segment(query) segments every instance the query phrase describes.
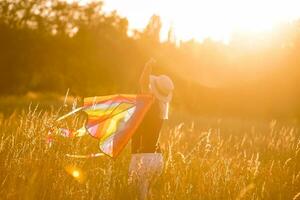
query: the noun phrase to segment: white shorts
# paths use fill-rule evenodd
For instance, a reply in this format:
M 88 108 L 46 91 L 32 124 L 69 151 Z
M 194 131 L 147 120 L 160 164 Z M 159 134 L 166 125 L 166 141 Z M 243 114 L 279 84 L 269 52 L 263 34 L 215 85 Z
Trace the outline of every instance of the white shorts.
M 136 154 L 132 154 L 131 160 L 129 168 L 129 183 L 132 184 L 132 183 L 136 184 L 140 198 L 138 199 L 145 199 L 147 195 L 148 197 L 148 192 L 150 185 L 154 183 L 157 177 L 162 173 L 163 169 L 163 157 L 161 153 L 140 153 Z

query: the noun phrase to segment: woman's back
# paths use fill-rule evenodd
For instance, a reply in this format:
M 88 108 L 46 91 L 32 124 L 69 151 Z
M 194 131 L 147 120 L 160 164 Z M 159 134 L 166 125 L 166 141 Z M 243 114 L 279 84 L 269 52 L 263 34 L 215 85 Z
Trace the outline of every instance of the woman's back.
M 157 100 L 155 100 L 150 109 L 146 115 L 143 121 L 140 125 L 133 137 L 132 140 L 131 149 L 132 147 L 132 153 L 159 153 L 160 149 L 158 143 L 159 133 L 163 124 L 163 120 L 160 115 L 160 113 L 161 113 L 159 104 Z

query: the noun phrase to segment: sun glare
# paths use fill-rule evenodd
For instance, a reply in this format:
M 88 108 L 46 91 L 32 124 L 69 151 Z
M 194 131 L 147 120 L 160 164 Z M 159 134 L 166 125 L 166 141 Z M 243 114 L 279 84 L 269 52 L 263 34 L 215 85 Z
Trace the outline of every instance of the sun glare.
M 72 165 L 69 165 L 65 167 L 65 171 L 75 179 L 73 180 L 75 180 L 81 183 L 84 182 L 86 177 L 84 171 L 77 167 Z
M 187 40 L 193 38 L 200 41 L 208 37 L 212 39 L 225 42 L 229 41 L 232 33 L 237 32 L 263 32 L 271 30 L 275 26 L 283 22 L 288 22 L 292 20 L 297 19 L 300 15 L 297 8 L 300 8 L 300 1 L 294 0 L 280 0 L 276 1 L 270 0 L 180 0 L 176 1 L 170 0 L 157 0 L 153 1 L 141 0 L 106 0 L 104 9 L 107 11 L 117 10 L 120 15 L 129 18 L 130 29 L 143 29 L 146 25 L 150 17 L 154 14 L 160 15 L 163 23 L 161 35 L 162 40 L 166 39 L 169 28 L 173 27 L 177 40 Z
M 80 176 L 80 172 L 78 170 L 74 170 L 72 173 L 72 175 L 74 178 L 78 178 Z

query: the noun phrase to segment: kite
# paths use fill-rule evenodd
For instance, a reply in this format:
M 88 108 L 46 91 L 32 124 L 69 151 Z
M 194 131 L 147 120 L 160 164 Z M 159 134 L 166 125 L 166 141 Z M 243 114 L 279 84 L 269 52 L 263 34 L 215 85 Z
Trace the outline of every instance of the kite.
M 126 145 L 142 121 L 145 115 L 153 103 L 153 99 L 152 95 L 132 95 L 125 94 L 121 95 L 114 95 L 94 97 L 89 97 L 84 99 L 84 103 L 82 107 L 78 108 L 67 114 L 57 119 L 57 122 L 61 121 L 81 111 L 85 112 L 87 115 L 87 119 L 85 125 L 81 128 L 77 130 L 72 130 L 61 128 L 59 128 L 60 135 L 64 137 L 80 137 L 88 134 L 99 141 L 99 148 L 104 154 L 113 158 L 117 157 Z M 82 155 L 73 155 L 67 154 L 67 156 L 76 158 L 91 157 L 96 157 L 102 155 L 101 153 L 97 153 L 86 156 Z

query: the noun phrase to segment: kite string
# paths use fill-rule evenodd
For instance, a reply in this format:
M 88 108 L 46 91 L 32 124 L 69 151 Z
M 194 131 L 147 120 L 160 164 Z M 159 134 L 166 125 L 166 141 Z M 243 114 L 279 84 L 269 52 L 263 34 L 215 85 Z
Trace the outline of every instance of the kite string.
M 103 153 L 90 153 L 92 154 L 83 155 L 69 154 L 65 154 L 67 157 L 72 158 L 93 158 L 100 157 L 106 155 Z

